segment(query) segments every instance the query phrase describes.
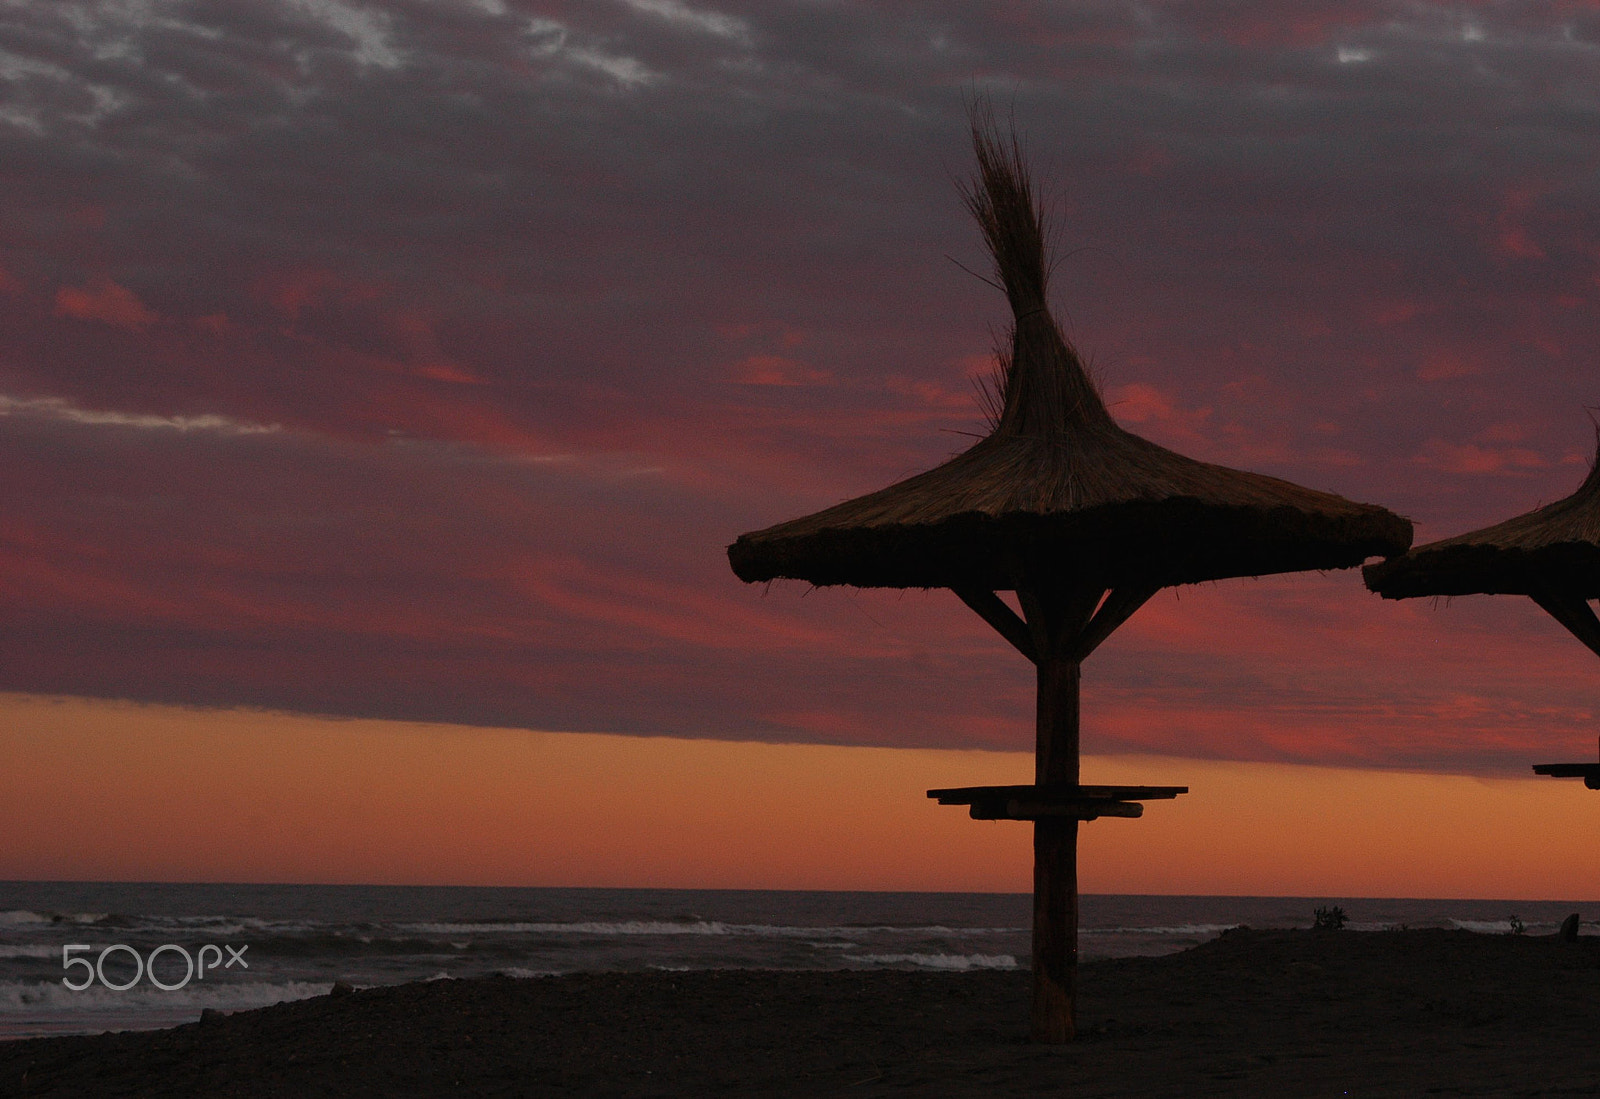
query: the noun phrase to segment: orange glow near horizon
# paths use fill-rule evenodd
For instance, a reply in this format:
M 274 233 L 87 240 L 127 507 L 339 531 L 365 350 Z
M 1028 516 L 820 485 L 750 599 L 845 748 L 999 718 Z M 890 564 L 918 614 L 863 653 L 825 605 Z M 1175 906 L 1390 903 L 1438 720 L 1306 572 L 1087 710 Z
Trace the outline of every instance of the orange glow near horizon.
M 1027 781 L 1032 760 L 1022 753 L 811 746 L 484 729 L 0 694 L 0 742 L 9 764 L 0 777 L 0 879 L 301 882 L 710 888 L 1025 891 L 1031 887 L 1031 845 L 1025 824 L 976 821 L 925 799 L 929 787 Z M 1600 869 L 1589 856 L 1600 828 L 1600 797 L 1574 782 L 1384 772 L 1142 756 L 1084 758 L 1085 781 L 1190 785 L 1190 795 L 1149 805 L 1144 819 L 1092 821 L 1080 833 L 1080 883 L 1084 893 L 1464 897 L 1568 900 L 1600 897 Z

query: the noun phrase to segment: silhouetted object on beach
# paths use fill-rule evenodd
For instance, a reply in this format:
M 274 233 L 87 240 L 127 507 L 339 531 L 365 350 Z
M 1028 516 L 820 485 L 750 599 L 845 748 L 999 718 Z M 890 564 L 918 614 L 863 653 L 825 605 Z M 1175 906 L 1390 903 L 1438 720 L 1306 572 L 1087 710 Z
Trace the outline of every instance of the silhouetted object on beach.
M 1558 930 L 1558 937 L 1565 942 L 1573 942 L 1577 940 L 1580 923 L 1580 913 L 1573 913 L 1564 919 Z
M 1321 906 L 1314 909 L 1314 916 L 1313 929 L 1321 931 L 1335 931 L 1342 930 L 1348 921 L 1348 917 L 1341 905 Z
M 1034 820 L 1033 1034 L 1043 1042 L 1071 1040 L 1077 947 L 1076 841 L 1078 820 L 1141 814 L 1140 799 L 1175 797 L 1185 787 L 1108 787 L 1079 784 L 1079 691 L 1081 662 L 1161 587 L 1223 578 L 1355 566 L 1370 556 L 1400 553 L 1410 544 L 1411 523 L 1385 510 L 1264 476 L 1191 460 L 1125 431 L 1115 423 L 1047 307 L 1048 258 L 1038 202 L 1014 133 L 1003 140 L 986 111 L 974 111 L 972 134 L 979 169 L 964 198 L 983 232 L 1014 317 L 991 434 L 960 455 L 922 474 L 815 514 L 741 536 L 727 551 L 735 573 L 749 583 L 789 577 L 820 585 L 950 589 L 1037 667 L 1036 766 L 1033 785 L 930 790 L 942 803 L 969 804 L 974 818 Z M 1021 614 L 999 596 L 1014 591 Z
M 1364 568 L 1364 578 L 1370 589 L 1388 599 L 1475 594 L 1516 594 L 1529 596 L 1592 651 L 1600 656 L 1600 622 L 1588 601 L 1600 597 L 1600 432 L 1597 428 L 1597 458 L 1587 477 L 1573 495 L 1492 526 L 1417 547 L 1404 555 Z M 1556 777 L 1582 777 L 1588 789 L 1600 789 L 1600 761 L 1590 763 L 1533 765 L 1534 773 Z

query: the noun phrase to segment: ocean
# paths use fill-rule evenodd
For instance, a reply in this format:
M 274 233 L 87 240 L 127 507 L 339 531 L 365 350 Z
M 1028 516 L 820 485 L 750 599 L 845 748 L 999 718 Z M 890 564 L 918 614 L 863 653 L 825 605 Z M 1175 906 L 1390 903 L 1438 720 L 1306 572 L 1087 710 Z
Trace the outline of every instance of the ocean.
M 580 971 L 739 968 L 816 969 L 907 969 L 959 973 L 1028 966 L 1030 898 L 1023 894 L 906 893 L 190 884 L 0 882 L 0 1039 L 167 1027 L 197 1020 L 204 1009 L 231 1011 L 326 993 L 336 980 L 356 987 L 495 974 L 524 977 Z M 1586 917 L 1581 934 L 1595 933 L 1600 904 L 1550 901 L 1087 895 L 1081 901 L 1080 957 L 1087 959 L 1173 953 L 1212 939 L 1231 926 L 1308 927 L 1317 907 L 1338 905 L 1354 930 L 1444 926 L 1491 934 L 1549 934 L 1574 910 Z

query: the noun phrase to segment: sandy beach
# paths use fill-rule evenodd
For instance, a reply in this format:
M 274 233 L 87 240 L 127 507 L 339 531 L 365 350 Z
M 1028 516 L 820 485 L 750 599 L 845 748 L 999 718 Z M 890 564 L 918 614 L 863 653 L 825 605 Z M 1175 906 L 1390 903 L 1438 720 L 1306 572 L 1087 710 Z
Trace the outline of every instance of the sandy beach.
M 1600 941 L 1433 930 L 1373 932 L 1238 931 L 1180 955 L 1090 963 L 1081 969 L 1080 1041 L 1060 1049 L 1026 1042 L 1027 973 L 966 973 L 721 971 L 591 974 L 546 978 L 443 981 L 361 990 L 224 1016 L 165 1031 L 19 1041 L 0 1046 L 0 1094 L 7 1096 L 813 1095 L 1339 1096 L 1600 1095 Z

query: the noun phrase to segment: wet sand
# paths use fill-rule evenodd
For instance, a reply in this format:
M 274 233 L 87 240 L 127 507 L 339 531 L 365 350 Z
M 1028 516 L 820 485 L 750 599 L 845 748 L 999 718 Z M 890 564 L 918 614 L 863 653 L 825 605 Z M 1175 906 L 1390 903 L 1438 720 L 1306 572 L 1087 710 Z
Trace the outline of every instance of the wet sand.
M 1090 963 L 1080 973 L 1079 1041 L 1068 1047 L 1038 1047 L 1026 1041 L 1027 973 L 778 972 L 762 971 L 590 974 L 553 978 L 444 981 L 365 990 L 222 1016 L 172 1030 L 0 1043 L 0 1096 L 669 1096 L 676 1095 L 1245 1096 L 1600 1095 L 1600 937 L 1577 940 L 1444 931 L 1336 932 L 1238 930 L 1183 955 Z

